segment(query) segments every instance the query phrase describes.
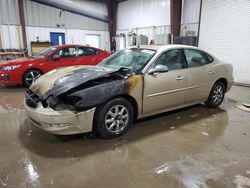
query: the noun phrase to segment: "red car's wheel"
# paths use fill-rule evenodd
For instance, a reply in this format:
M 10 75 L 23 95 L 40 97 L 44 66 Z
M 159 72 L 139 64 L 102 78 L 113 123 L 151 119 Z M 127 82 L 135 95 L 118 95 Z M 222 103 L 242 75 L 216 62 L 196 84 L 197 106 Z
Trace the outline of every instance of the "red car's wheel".
M 23 85 L 28 88 L 34 81 L 42 75 L 42 72 L 40 70 L 34 69 L 30 69 L 32 70 L 29 70 L 24 74 L 23 79 Z

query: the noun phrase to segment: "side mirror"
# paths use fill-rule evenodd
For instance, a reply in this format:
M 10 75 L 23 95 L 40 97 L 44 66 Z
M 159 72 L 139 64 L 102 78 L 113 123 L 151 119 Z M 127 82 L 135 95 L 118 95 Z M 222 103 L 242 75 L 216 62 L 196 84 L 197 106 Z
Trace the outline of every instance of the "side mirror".
M 60 56 L 58 55 L 53 55 L 52 58 L 55 62 L 56 61 L 60 59 Z
M 158 73 L 162 73 L 170 71 L 169 70 L 167 66 L 162 65 L 158 65 L 154 68 L 151 68 L 148 72 L 148 74 L 153 75 L 151 74 Z

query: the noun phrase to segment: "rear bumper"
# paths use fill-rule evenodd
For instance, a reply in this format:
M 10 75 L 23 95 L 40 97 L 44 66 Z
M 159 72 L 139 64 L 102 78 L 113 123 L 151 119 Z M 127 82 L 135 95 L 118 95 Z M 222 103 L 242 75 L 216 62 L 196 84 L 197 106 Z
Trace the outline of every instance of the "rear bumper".
M 29 107 L 24 101 L 24 106 L 27 113 L 29 117 L 33 124 L 42 129 L 53 134 L 62 135 L 67 135 L 81 133 L 88 132 L 92 131 L 93 120 L 94 116 L 95 108 L 93 108 L 89 110 L 77 113 L 76 114 L 72 112 L 67 110 L 63 111 L 55 111 L 49 107 L 45 108 L 39 102 L 37 108 L 33 108 Z

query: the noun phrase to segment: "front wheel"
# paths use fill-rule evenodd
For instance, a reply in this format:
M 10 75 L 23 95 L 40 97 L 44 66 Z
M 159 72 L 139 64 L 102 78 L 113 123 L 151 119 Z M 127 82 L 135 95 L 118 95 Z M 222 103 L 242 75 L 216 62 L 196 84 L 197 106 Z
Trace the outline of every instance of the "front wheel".
M 134 112 L 133 107 L 130 102 L 123 98 L 115 98 L 117 99 L 113 99 L 105 104 L 98 107 L 97 107 L 94 120 L 94 131 L 102 138 L 106 138 L 104 139 L 118 137 L 125 133 L 133 123 L 133 116 Z
M 220 82 L 216 82 L 213 86 L 210 92 L 210 94 L 208 99 L 205 103 L 208 107 L 213 108 L 215 108 L 219 106 L 223 101 L 225 93 L 225 86 L 222 82 L 218 81 Z
M 23 79 L 23 84 L 26 88 L 30 87 L 31 84 L 38 78 L 42 75 L 42 72 L 38 70 L 33 69 L 28 71 L 24 74 Z

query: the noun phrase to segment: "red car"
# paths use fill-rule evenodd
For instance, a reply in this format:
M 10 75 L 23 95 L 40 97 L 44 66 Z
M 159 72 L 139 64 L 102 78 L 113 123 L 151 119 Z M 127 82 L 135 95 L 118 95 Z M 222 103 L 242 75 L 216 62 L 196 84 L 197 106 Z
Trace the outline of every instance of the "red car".
M 95 65 L 110 55 L 109 53 L 99 49 L 93 47 L 77 45 L 63 45 L 61 46 L 53 46 L 40 52 L 29 58 L 25 58 L 7 61 L 0 64 L 0 84 L 9 85 L 19 84 L 23 84 L 25 87 L 29 87 L 32 83 L 36 79 L 43 74 L 53 69 L 60 67 L 79 65 Z

